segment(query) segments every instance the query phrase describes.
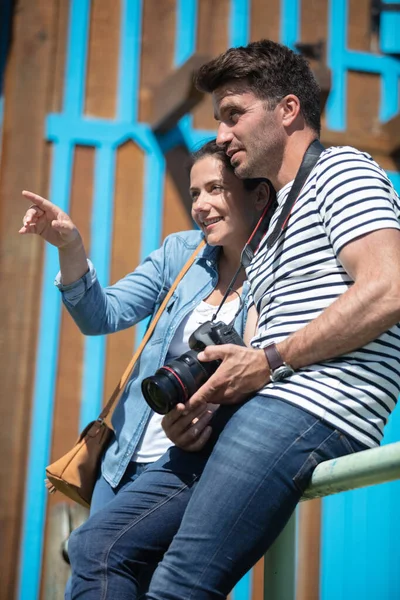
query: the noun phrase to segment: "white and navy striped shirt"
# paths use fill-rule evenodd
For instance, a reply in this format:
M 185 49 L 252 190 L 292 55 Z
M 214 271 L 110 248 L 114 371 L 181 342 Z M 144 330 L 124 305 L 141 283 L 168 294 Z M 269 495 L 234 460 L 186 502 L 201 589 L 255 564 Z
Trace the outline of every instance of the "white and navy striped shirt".
M 258 330 L 251 343 L 255 347 L 263 347 L 272 342 L 279 342 L 314 319 L 351 286 L 353 282 L 338 259 L 341 249 L 349 242 L 366 233 L 385 228 L 400 229 L 400 200 L 384 171 L 369 156 L 350 147 L 328 148 L 321 155 L 298 197 L 284 231 L 270 250 L 266 249 L 267 234 L 247 271 L 253 298 L 259 314 Z M 294 375 L 280 382 L 271 383 L 258 393 L 285 400 L 321 417 L 332 425 L 371 447 L 379 444 L 385 424 L 396 403 L 400 388 L 400 325 L 396 325 L 377 339 L 357 350 L 333 359 L 299 369 Z M 289 182 L 278 194 L 278 208 L 272 219 L 269 232 L 273 229 L 293 182 Z

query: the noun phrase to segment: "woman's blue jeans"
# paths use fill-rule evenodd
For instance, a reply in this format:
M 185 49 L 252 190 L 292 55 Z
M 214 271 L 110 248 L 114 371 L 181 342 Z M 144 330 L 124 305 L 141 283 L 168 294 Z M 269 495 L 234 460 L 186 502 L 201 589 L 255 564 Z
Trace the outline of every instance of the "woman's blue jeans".
M 72 566 L 72 598 L 92 600 L 132 600 L 139 597 L 140 580 L 146 567 L 159 563 L 152 577 L 146 598 L 153 600 L 199 600 L 224 599 L 237 582 L 267 550 L 285 525 L 309 482 L 314 468 L 322 461 L 364 449 L 362 445 L 310 414 L 290 404 L 257 395 L 241 406 L 220 409 L 216 414 L 216 435 L 221 430 L 217 443 L 199 453 L 188 453 L 173 447 L 158 461 L 146 469 L 136 480 L 123 488 L 108 505 L 91 516 L 87 522 L 71 535 L 69 550 Z

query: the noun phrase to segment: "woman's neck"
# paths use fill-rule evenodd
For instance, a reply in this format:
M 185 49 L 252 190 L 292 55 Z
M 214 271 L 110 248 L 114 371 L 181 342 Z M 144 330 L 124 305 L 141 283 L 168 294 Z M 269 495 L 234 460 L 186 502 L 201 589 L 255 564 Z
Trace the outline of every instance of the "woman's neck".
M 236 245 L 235 248 L 230 249 L 226 247 L 222 247 L 219 256 L 219 273 L 223 272 L 228 274 L 232 272 L 232 276 L 238 268 L 240 264 L 241 259 L 241 255 L 245 242 L 244 242 L 242 247 Z
M 241 248 L 235 249 L 231 251 L 224 246 L 220 250 L 218 258 L 218 281 L 216 286 L 211 293 L 205 300 L 207 302 L 216 306 L 219 305 L 232 279 L 239 267 L 241 254 Z M 237 276 L 231 292 L 228 297 L 228 301 L 235 296 L 236 298 L 236 292 L 241 293 L 241 289 L 246 276 L 244 269 L 241 269 Z

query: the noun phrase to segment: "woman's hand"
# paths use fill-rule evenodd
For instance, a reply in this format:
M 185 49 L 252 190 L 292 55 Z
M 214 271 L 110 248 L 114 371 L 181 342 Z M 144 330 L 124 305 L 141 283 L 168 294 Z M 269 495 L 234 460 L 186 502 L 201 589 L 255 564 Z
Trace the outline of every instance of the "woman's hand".
M 86 254 L 81 235 L 69 216 L 54 204 L 40 196 L 28 191 L 22 191 L 23 196 L 33 203 L 26 212 L 23 219 L 23 225 L 19 232 L 21 234 L 34 234 L 39 235 L 47 242 L 58 248 L 59 252 L 61 278 L 63 285 L 68 285 L 77 281 L 88 271 L 88 267 Z
M 36 234 L 41 236 L 44 240 L 60 249 L 64 249 L 68 246 L 74 246 L 82 243 L 80 233 L 68 215 L 54 204 L 38 195 L 28 191 L 23 191 L 22 195 L 33 203 L 26 212 L 23 219 L 23 225 L 19 231 L 20 234 Z
M 178 404 L 162 419 L 162 426 L 168 438 L 177 446 L 185 450 L 194 452 L 201 450 L 208 440 L 211 434 L 212 429 L 209 423 L 215 411 L 218 407 L 217 405 L 208 405 L 204 404 L 189 411 L 184 404 Z

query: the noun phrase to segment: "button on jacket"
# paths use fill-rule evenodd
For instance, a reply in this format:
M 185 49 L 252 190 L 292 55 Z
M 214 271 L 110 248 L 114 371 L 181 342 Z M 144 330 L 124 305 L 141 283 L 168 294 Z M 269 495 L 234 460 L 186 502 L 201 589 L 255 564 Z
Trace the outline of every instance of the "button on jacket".
M 59 273 L 54 284 L 61 290 L 64 304 L 82 332 L 87 335 L 103 335 L 128 328 L 156 312 L 181 269 L 201 241 L 203 234 L 198 231 L 186 231 L 168 236 L 161 247 L 149 255 L 137 268 L 114 285 L 104 288 L 99 284 L 93 265 L 88 261 L 89 271 L 78 281 L 66 286 L 62 285 Z M 112 421 L 116 434 L 103 459 L 102 470 L 104 478 L 114 487 L 118 485 L 137 446 L 150 416 L 151 410 L 142 396 L 141 381 L 152 374 L 164 364 L 169 346 L 177 329 L 183 318 L 211 293 L 218 282 L 217 259 L 220 248 L 205 245 L 173 294 L 140 358 L 137 363 L 112 417 Z M 247 314 L 246 301 L 249 285 L 245 280 L 243 287 L 242 298 L 244 305 L 235 322 L 235 328 L 242 336 Z

